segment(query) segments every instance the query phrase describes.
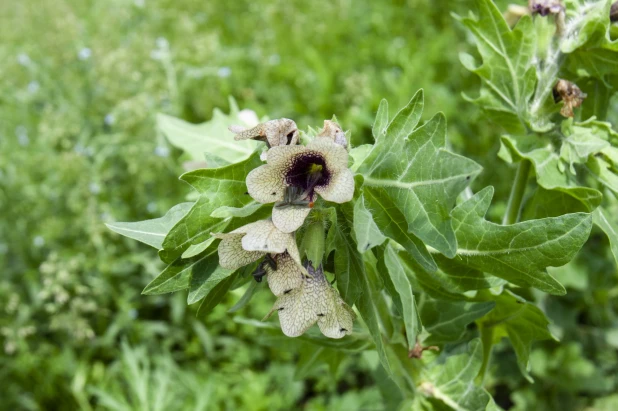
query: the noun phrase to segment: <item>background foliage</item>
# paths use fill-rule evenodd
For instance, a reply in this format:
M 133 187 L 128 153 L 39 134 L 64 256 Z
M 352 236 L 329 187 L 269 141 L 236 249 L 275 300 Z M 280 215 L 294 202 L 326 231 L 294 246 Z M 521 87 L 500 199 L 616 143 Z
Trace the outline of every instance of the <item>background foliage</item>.
M 176 180 L 187 157 L 154 128 L 158 111 L 197 123 L 212 119 L 214 109 L 231 110 L 228 95 L 260 116 L 294 118 L 302 129 L 336 114 L 344 128 L 351 129 L 355 146 L 370 141 L 373 120 L 381 98 L 388 98 L 391 110 L 403 106 L 420 86 L 426 90 L 424 121 L 440 110 L 446 114 L 451 150 L 476 160 L 486 170 L 474 181 L 473 192 L 491 183 L 496 189 L 487 219 L 496 221 L 503 213 L 515 170 L 497 157 L 506 122 L 497 123 L 461 95 L 476 96 L 482 81 L 459 62 L 461 51 L 479 58 L 470 36 L 451 12 L 464 16 L 475 9 L 473 1 L 316 1 L 312 2 L 260 1 L 219 2 L 150 0 L 94 2 L 45 0 L 0 3 L 0 108 L 0 210 L 0 263 L 4 269 L 0 284 L 0 342 L 0 397 L 7 408 L 162 409 L 286 409 L 302 403 L 309 409 L 386 409 L 375 352 L 352 353 L 341 360 L 325 347 L 315 354 L 304 340 L 281 339 L 248 319 L 261 318 L 273 302 L 262 292 L 235 315 L 226 312 L 242 295 L 237 289 L 208 318 L 196 317 L 197 306 L 186 307 L 186 295 L 140 296 L 142 289 L 162 268 L 152 249 L 109 232 L 102 223 L 157 218 L 188 195 L 190 189 Z M 501 407 L 517 409 L 612 409 L 616 407 L 618 329 L 616 268 L 607 237 L 597 228 L 574 262 L 553 271 L 569 292 L 560 298 L 532 291 L 525 297 L 550 318 L 550 332 L 561 340 L 536 343 L 530 353 L 533 384 L 520 373 L 512 346 L 504 340 L 498 344 L 484 384 Z M 610 86 L 616 82 L 603 66 L 598 75 L 587 77 L 584 90 Z M 615 98 L 607 105 L 607 120 L 616 123 L 618 105 Z M 567 70 L 593 51 L 584 49 L 564 66 Z M 430 317 L 436 309 L 429 304 L 420 307 Z M 525 153 L 511 149 L 511 160 Z M 470 355 L 477 355 L 478 346 L 469 346 Z M 610 211 L 617 206 L 611 202 L 603 205 Z

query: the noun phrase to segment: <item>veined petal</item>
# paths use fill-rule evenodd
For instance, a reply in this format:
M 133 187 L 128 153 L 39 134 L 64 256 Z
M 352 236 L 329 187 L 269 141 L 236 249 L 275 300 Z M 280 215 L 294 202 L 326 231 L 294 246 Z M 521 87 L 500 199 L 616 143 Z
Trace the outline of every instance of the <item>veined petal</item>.
M 289 167 L 293 160 L 294 156 L 303 153 L 308 152 L 307 147 L 300 145 L 296 145 L 294 146 L 281 146 L 273 147 L 268 150 L 267 161 L 268 165 L 272 167 L 283 168 Z
M 323 186 L 316 186 L 315 191 L 326 200 L 337 203 L 344 203 L 352 200 L 354 192 L 354 180 L 352 171 L 346 168 L 347 169 L 338 170 L 331 175 L 329 183 Z
M 246 235 L 242 233 L 229 233 L 227 234 L 214 234 L 215 237 L 222 238 L 222 240 L 218 247 L 219 261 L 220 266 L 224 268 L 234 270 L 249 264 L 257 260 L 266 254 L 263 252 L 245 250 L 242 246 L 242 238 Z
M 352 333 L 353 325 L 355 314 L 349 306 L 345 303 L 334 289 L 330 288 L 331 299 L 329 304 L 329 311 L 327 315 L 319 318 L 318 325 L 322 333 L 327 337 L 335 339 L 338 339 Z
M 284 233 L 292 233 L 302 226 L 306 217 L 307 217 L 311 210 L 308 206 L 291 205 L 287 205 L 280 207 L 275 204 L 272 213 L 272 220 L 275 226 Z
M 278 268 L 274 271 L 270 266 L 266 265 L 267 276 L 267 280 L 269 287 L 275 296 L 281 296 L 290 292 L 302 286 L 306 274 L 304 274 L 302 268 L 294 259 L 290 257 L 288 253 L 284 253 L 274 257 Z
M 248 251 L 259 251 L 263 253 L 272 253 L 279 254 L 289 250 L 291 248 L 297 249 L 296 246 L 294 235 L 289 233 L 284 233 L 275 227 L 272 221 L 268 220 L 261 220 L 242 227 L 232 232 L 245 232 L 246 234 L 242 239 L 242 247 Z
M 307 149 L 320 153 L 326 161 L 329 170 L 334 171 L 339 169 L 348 168 L 348 152 L 343 146 L 336 144 L 330 137 L 318 137 L 307 144 Z
M 285 188 L 285 168 L 271 166 L 270 164 L 266 164 L 252 170 L 247 176 L 246 181 L 248 192 L 253 199 L 261 203 L 270 203 L 283 200 Z M 270 153 L 273 149 L 269 150 L 268 158 L 270 158 Z

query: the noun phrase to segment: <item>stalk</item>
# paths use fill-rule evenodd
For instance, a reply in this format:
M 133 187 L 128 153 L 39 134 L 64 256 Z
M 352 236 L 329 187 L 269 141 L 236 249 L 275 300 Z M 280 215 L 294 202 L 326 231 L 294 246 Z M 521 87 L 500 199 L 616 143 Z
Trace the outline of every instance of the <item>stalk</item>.
M 530 170 L 531 164 L 528 160 L 523 159 L 519 164 L 516 174 L 514 182 L 507 205 L 507 209 L 504 216 L 502 224 L 507 225 L 517 223 L 520 212 Z

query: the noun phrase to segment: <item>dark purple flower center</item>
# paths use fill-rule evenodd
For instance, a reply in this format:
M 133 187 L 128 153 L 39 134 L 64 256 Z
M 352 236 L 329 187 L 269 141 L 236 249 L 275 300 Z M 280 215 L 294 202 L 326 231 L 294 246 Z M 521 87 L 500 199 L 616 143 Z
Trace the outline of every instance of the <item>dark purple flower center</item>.
M 327 185 L 330 179 L 330 172 L 323 157 L 315 153 L 305 153 L 296 156 L 287 171 L 286 176 L 286 183 L 290 186 L 297 188 L 299 192 L 300 200 L 305 199 L 313 200 L 315 187 Z

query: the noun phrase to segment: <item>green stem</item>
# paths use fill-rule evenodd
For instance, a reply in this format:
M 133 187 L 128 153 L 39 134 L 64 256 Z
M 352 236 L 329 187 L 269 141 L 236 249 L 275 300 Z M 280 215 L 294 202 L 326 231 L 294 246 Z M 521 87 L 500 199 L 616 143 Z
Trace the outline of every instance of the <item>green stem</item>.
M 531 164 L 528 160 L 523 159 L 519 164 L 516 174 L 514 183 L 511 191 L 503 221 L 503 225 L 508 225 L 516 223 L 518 220 L 527 183 L 530 170 Z
M 493 345 L 493 340 L 494 326 L 485 326 L 484 324 L 480 326 L 480 334 L 483 347 L 483 361 L 482 366 L 476 379 L 477 384 L 482 385 L 484 381 L 488 367 L 490 362 Z

